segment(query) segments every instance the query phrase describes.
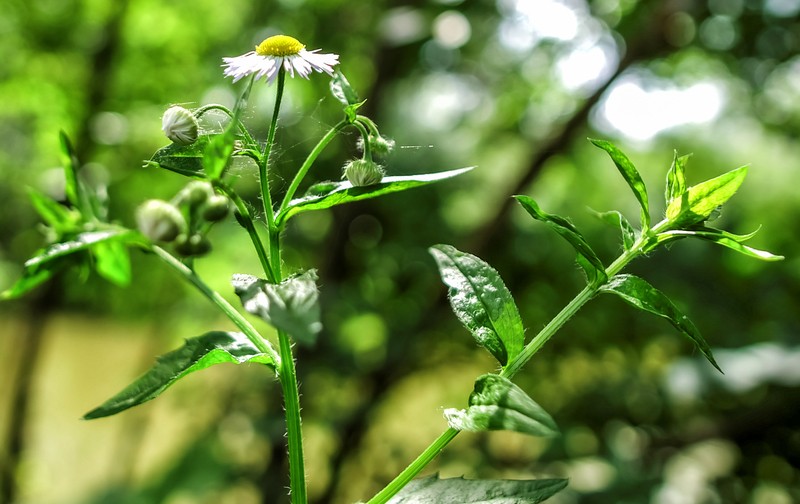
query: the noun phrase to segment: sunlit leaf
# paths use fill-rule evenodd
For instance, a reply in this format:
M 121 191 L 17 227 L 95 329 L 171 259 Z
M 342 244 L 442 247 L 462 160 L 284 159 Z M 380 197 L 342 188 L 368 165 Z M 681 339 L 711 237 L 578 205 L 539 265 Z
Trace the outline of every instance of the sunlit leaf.
M 755 233 L 744 235 L 737 235 L 712 228 L 705 228 L 702 230 L 673 230 L 662 233 L 658 236 L 659 240 L 674 238 L 694 237 L 709 241 L 736 251 L 750 257 L 766 261 L 775 261 L 784 260 L 783 256 L 773 254 L 769 252 L 757 249 L 744 245 L 743 242 L 751 238 Z
M 177 381 L 189 374 L 221 363 L 235 363 L 254 362 L 274 367 L 274 363 L 267 354 L 261 353 L 244 334 L 235 332 L 212 331 L 195 338 L 188 339 L 182 347 L 159 357 L 153 367 L 118 394 L 85 415 L 84 419 L 93 419 L 110 416 L 155 398 Z
M 691 187 L 679 198 L 671 200 L 666 209 L 666 217 L 671 221 L 673 228 L 686 228 L 708 219 L 717 208 L 725 203 L 739 188 L 747 174 L 748 167 L 744 166 Z
M 672 164 L 667 174 L 666 182 L 665 201 L 668 206 L 673 199 L 680 198 L 686 192 L 685 172 L 685 168 L 691 155 L 679 156 L 675 150 Z
M 401 491 L 388 501 L 388 504 L 539 504 L 567 487 L 568 479 L 512 480 L 468 480 L 461 478 L 440 479 L 437 474 L 427 478 L 414 480 L 407 484 Z
M 116 241 L 105 241 L 95 244 L 91 249 L 96 261 L 95 268 L 98 274 L 110 281 L 120 286 L 126 286 L 130 284 L 131 278 L 131 266 L 128 250 L 124 244 Z
M 288 205 L 285 211 L 276 216 L 276 224 L 281 225 L 291 217 L 302 212 L 324 209 L 343 204 L 372 198 L 421 186 L 454 177 L 467 172 L 473 168 L 472 167 L 437 173 L 406 176 L 396 176 L 384 177 L 380 183 L 369 186 L 355 187 L 348 181 L 336 182 L 323 182 L 321 188 L 312 185 L 305 196 L 292 200 Z
M 598 217 L 604 221 L 620 229 L 622 238 L 623 245 L 625 250 L 630 250 L 632 247 L 636 239 L 636 232 L 625 217 L 619 211 L 609 211 L 605 212 L 594 212 Z
M 490 352 L 503 365 L 518 355 L 524 345 L 524 328 L 517 308 L 512 296 L 497 271 L 477 257 L 460 251 L 449 245 L 436 245 L 429 249 L 437 263 L 443 282 L 449 287 L 449 297 L 452 308 L 457 317 L 472 334 L 476 341 Z
M 696 327 L 689 318 L 685 315 L 661 292 L 644 280 L 634 275 L 621 274 L 610 279 L 608 283 L 601 287 L 601 291 L 616 294 L 629 304 L 635 307 L 667 319 L 673 326 L 690 339 L 716 369 L 722 372 L 715 360 L 710 348 Z
M 349 82 L 341 71 L 337 70 L 330 82 L 330 89 L 333 96 L 346 107 L 357 104 L 361 101 L 358 96 L 357 92 L 353 89 Z
M 606 280 L 605 267 L 577 228 L 565 218 L 544 212 L 532 198 L 522 195 L 513 196 L 533 218 L 547 224 L 570 244 L 576 251 L 580 259 L 578 263 L 584 270 L 590 283 L 601 283 Z
M 509 380 L 496 374 L 486 374 L 477 379 L 466 410 L 448 409 L 444 412 L 450 426 L 457 430 L 475 431 L 506 430 L 524 433 L 536 436 L 553 436 L 558 433 L 558 429 L 552 417 L 519 387 Z
M 36 255 L 25 262 L 25 267 L 30 268 L 66 255 L 71 254 L 88 249 L 95 246 L 100 243 L 114 241 L 125 243 L 136 243 L 142 241 L 142 237 L 138 233 L 125 229 L 116 229 L 112 230 L 96 231 L 82 233 L 67 241 L 53 244 L 41 251 Z
M 233 277 L 232 284 L 246 311 L 258 316 L 278 329 L 284 331 L 300 343 L 313 344 L 322 327 L 320 320 L 320 307 L 318 301 L 317 276 L 315 270 L 311 270 L 285 280 L 279 284 L 274 284 L 250 275 L 238 274 Z
M 591 143 L 607 152 L 626 181 L 639 202 L 641 207 L 642 229 L 648 229 L 650 225 L 650 217 L 648 197 L 646 187 L 638 171 L 626 155 L 610 142 L 596 139 L 589 139 Z

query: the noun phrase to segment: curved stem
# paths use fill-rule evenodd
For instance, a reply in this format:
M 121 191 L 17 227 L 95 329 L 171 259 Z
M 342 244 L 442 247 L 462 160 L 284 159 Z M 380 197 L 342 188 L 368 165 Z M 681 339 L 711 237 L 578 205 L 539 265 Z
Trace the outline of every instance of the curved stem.
M 262 200 L 265 218 L 270 229 L 274 228 L 274 216 L 270 191 L 268 175 L 268 168 L 272 149 L 274 142 L 281 102 L 284 89 L 285 79 L 285 72 L 282 68 L 278 73 L 276 98 L 266 144 L 262 153 L 262 158 L 259 164 L 259 172 Z M 273 257 L 273 266 L 277 261 Z
M 361 122 L 357 121 L 352 124 L 359 130 L 362 137 L 363 143 L 363 154 L 362 158 L 366 160 L 372 161 L 372 157 L 371 148 L 369 140 L 369 133 L 364 125 Z
M 287 208 L 297 189 L 314 162 L 324 149 L 336 135 L 340 131 L 347 126 L 347 122 L 343 120 L 338 123 L 329 130 L 320 140 L 308 156 L 293 179 L 282 201 L 278 214 L 280 217 Z

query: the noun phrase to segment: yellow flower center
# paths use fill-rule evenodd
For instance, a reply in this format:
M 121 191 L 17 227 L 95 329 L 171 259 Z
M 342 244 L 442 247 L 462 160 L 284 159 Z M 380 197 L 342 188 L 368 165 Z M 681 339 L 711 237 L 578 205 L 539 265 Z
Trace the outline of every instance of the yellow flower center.
M 298 54 L 305 46 L 296 39 L 286 35 L 276 35 L 266 39 L 256 47 L 256 54 L 263 56 L 284 57 Z

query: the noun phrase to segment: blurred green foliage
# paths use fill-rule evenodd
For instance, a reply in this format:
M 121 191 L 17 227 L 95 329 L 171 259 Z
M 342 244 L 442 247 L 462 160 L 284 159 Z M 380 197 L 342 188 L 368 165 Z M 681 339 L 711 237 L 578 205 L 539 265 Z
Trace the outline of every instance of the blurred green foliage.
M 484 258 L 500 272 L 515 297 L 529 332 L 539 330 L 582 286 L 570 248 L 512 204 L 512 194 L 530 194 L 546 208 L 571 217 L 605 261 L 618 253 L 617 233 L 586 210 L 620 209 L 635 221 L 638 205 L 606 158 L 584 140 L 587 136 L 612 138 L 636 163 L 649 188 L 661 187 L 673 152 L 693 153 L 688 175 L 691 184 L 749 162 L 751 175 L 723 213 L 720 226 L 742 234 L 763 226 L 752 245 L 787 256 L 783 263 L 759 263 L 705 243 L 680 243 L 630 267 L 681 305 L 714 349 L 725 376 L 715 373 L 668 324 L 632 311 L 614 299 L 599 298 L 585 307 L 516 379 L 555 418 L 565 435 L 550 442 L 506 433 L 464 435 L 442 455 L 436 468 L 444 476 L 523 478 L 548 475 L 571 477 L 570 489 L 551 501 L 563 503 L 713 502 L 786 503 L 800 500 L 798 330 L 800 193 L 793 182 L 800 171 L 800 27 L 798 2 L 771 0 L 688 0 L 684 2 L 456 0 L 348 2 L 343 0 L 217 1 L 94 0 L 7 0 L 0 21 L 0 199 L 0 290 L 15 280 L 25 259 L 43 242 L 25 186 L 58 195 L 58 130 L 68 132 L 88 173 L 109 182 L 113 218 L 132 226 L 134 206 L 147 198 L 169 198 L 184 182 L 178 175 L 141 166 L 164 143 L 159 116 L 171 104 L 232 103 L 239 88 L 222 79 L 221 57 L 241 54 L 270 34 L 284 32 L 341 57 L 341 69 L 366 101 L 365 109 L 399 146 L 387 164 L 390 176 L 478 165 L 469 175 L 426 188 L 294 218 L 286 234 L 288 268 L 319 267 L 324 329 L 315 348 L 297 348 L 313 502 L 352 502 L 372 495 L 445 427 L 440 407 L 464 407 L 475 376 L 494 369 L 449 311 L 428 246 L 446 242 Z M 256 369 L 212 371 L 206 381 L 179 387 L 129 417 L 59 429 L 47 421 L 63 396 L 71 420 L 146 369 L 153 356 L 178 346 L 182 338 L 221 327 L 217 314 L 150 258 L 134 253 L 134 285 L 123 290 L 74 271 L 27 300 L 0 305 L 4 323 L 0 351 L 11 364 L 2 372 L 5 445 L 2 494 L 17 493 L 18 502 L 282 502 L 285 460 L 278 389 Z M 645 90 L 710 82 L 722 90 L 722 107 L 714 121 L 680 126 L 637 141 L 614 129 L 606 111 L 615 86 L 634 76 Z M 279 186 L 290 181 L 292 172 L 340 113 L 323 76 L 288 82 L 278 137 Z M 228 222 L 211 233 L 216 253 L 197 264 L 203 277 L 232 300 L 230 273 L 257 273 L 259 264 L 236 223 Z M 586 82 L 573 87 L 560 72 L 569 57 L 591 47 L 605 48 L 606 58 Z M 338 180 L 342 164 L 355 152 L 355 137 L 334 141 L 314 169 L 319 180 Z M 266 133 L 274 92 L 258 84 L 244 121 Z M 535 28 L 555 12 L 578 20 L 572 37 L 546 36 Z M 238 188 L 254 203 L 258 189 L 254 167 L 242 164 Z M 64 313 L 80 315 L 79 336 L 62 333 Z M 25 368 L 36 385 L 19 400 Z M 74 429 L 104 431 L 104 446 Z M 96 365 L 104 359 L 130 361 L 125 369 Z M 60 390 L 79 373 L 85 386 Z M 39 327 L 39 350 L 25 350 Z M 70 483 L 69 488 L 50 486 L 48 476 Z M 185 414 L 200 409 L 203 417 L 188 422 Z M 654 214 L 663 210 L 655 193 Z

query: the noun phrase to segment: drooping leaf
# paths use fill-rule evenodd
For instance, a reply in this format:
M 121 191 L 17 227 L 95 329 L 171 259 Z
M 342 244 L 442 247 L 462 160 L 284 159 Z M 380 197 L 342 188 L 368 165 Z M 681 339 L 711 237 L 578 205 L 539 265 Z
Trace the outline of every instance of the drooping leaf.
M 466 410 L 447 409 L 444 413 L 450 426 L 455 429 L 469 431 L 506 430 L 524 433 L 536 436 L 553 436 L 558 433 L 558 429 L 552 417 L 520 388 L 508 379 L 496 374 L 486 374 L 477 379 Z
M 53 244 L 47 247 L 25 262 L 25 267 L 30 268 L 55 259 L 71 254 L 88 249 L 104 242 L 137 243 L 143 240 L 139 234 L 127 229 L 115 229 L 111 230 L 84 232 L 67 241 Z
M 666 181 L 665 202 L 668 206 L 673 199 L 680 198 L 686 192 L 685 172 L 685 168 L 691 155 L 679 156 L 675 150 L 672 165 L 668 171 Z
M 560 216 L 547 213 L 541 210 L 537 203 L 532 198 L 522 195 L 513 196 L 534 219 L 544 222 L 566 240 L 576 251 L 579 258 L 578 263 L 584 270 L 590 284 L 601 283 L 606 280 L 605 267 L 582 235 L 575 226 L 566 219 Z
M 455 478 L 441 479 L 436 474 L 427 478 L 414 480 L 409 483 L 397 494 L 389 500 L 387 504 L 539 504 L 567 487 L 568 480 L 564 479 L 516 480 L 467 480 L 463 478 Z
M 668 297 L 643 279 L 633 275 L 621 274 L 610 279 L 608 283 L 601 287 L 601 291 L 616 294 L 629 304 L 644 311 L 652 313 L 668 320 L 673 326 L 690 339 L 701 352 L 716 369 L 722 372 L 715 360 L 710 348 L 692 321 L 677 308 Z
M 658 234 L 659 241 L 666 241 L 665 239 L 689 237 L 695 237 L 712 242 L 736 251 L 747 256 L 766 261 L 775 261 L 784 260 L 783 256 L 773 254 L 767 251 L 757 249 L 744 245 L 743 242 L 751 238 L 756 232 L 746 235 L 737 235 L 709 227 L 705 227 L 701 230 L 673 230 Z
M 599 218 L 608 223 L 619 228 L 621 233 L 624 250 L 630 250 L 632 247 L 636 239 L 636 233 L 628 221 L 620 212 L 611 210 L 613 211 L 601 212 L 594 212 Z
M 294 199 L 288 204 L 285 211 L 276 216 L 276 224 L 282 225 L 291 217 L 302 212 L 324 209 L 343 204 L 372 198 L 421 186 L 460 175 L 469 171 L 473 167 L 465 168 L 438 173 L 406 176 L 396 176 L 384 177 L 380 183 L 362 187 L 353 187 L 349 181 L 335 182 L 323 182 L 322 188 L 318 188 L 319 184 L 310 188 L 305 196 Z
M 239 274 L 233 275 L 232 284 L 246 311 L 258 316 L 278 329 L 284 331 L 300 343 L 313 344 L 322 327 L 320 320 L 320 307 L 318 301 L 317 276 L 313 269 L 290 278 L 276 285 L 250 275 Z
M 120 286 L 126 286 L 130 284 L 131 278 L 131 270 L 130 257 L 127 249 L 123 243 L 112 241 L 104 241 L 96 244 L 91 249 L 96 261 L 95 270 L 103 277 L 113 283 Z
M 477 257 L 460 251 L 449 245 L 436 245 L 429 249 L 437 263 L 443 282 L 449 287 L 449 297 L 452 308 L 458 319 L 471 333 L 479 345 L 483 346 L 504 366 L 521 352 L 524 342 L 524 328 L 516 304 L 497 271 Z
M 237 364 L 251 362 L 263 364 L 274 367 L 275 363 L 265 354 L 260 352 L 244 334 L 235 332 L 212 331 L 195 338 L 188 339 L 182 347 L 159 357 L 153 367 L 116 395 L 98 407 L 87 413 L 83 418 L 87 420 L 110 416 L 153 399 L 157 397 L 178 380 L 193 372 L 201 370 L 217 364 L 229 362 Z
M 171 144 L 156 151 L 150 160 L 145 162 L 145 167 L 151 166 L 166 169 L 188 177 L 205 178 L 205 174 L 203 170 L 203 160 L 206 150 L 212 139 L 221 134 L 208 134 L 199 136 L 196 142 L 188 145 Z
M 607 152 L 623 177 L 631 188 L 641 207 L 641 212 L 642 230 L 649 229 L 650 221 L 649 202 L 646 187 L 642 178 L 638 171 L 628 157 L 614 145 L 607 141 L 595 139 L 589 139 L 591 143 Z
M 673 228 L 687 228 L 706 220 L 737 191 L 747 174 L 748 166 L 743 166 L 691 187 L 679 197 L 670 201 L 666 210 L 666 216 L 671 222 Z
M 357 92 L 353 89 L 349 82 L 341 71 L 337 70 L 330 82 L 330 89 L 333 96 L 346 107 L 357 104 L 361 101 L 358 96 Z

